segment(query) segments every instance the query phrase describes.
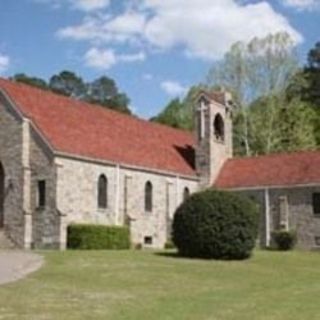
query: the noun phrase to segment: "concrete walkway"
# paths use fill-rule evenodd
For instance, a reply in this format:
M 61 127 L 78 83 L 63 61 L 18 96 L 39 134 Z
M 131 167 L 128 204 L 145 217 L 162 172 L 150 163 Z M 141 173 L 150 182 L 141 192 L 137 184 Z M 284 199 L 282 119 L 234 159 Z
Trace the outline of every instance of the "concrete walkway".
M 12 250 L 4 251 L 0 250 L 0 285 L 6 283 L 15 281 L 24 278 L 28 274 L 35 271 L 41 267 L 44 261 L 44 259 L 40 255 L 25 251 L 16 251 Z

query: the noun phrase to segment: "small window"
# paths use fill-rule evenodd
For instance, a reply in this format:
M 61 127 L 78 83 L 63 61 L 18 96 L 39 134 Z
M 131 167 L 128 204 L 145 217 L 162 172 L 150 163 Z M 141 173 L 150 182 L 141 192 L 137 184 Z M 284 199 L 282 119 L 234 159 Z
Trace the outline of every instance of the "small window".
M 184 201 L 187 200 L 190 195 L 190 191 L 188 187 L 185 187 L 183 193 L 183 199 Z
M 153 241 L 153 238 L 150 236 L 145 236 L 144 239 L 144 244 L 147 245 L 152 245 Z
M 315 244 L 317 247 L 320 246 L 320 236 L 315 236 L 314 241 L 315 239 Z
M 214 122 L 214 135 L 217 141 L 219 141 L 223 142 L 225 138 L 224 127 L 224 122 L 222 116 L 219 114 L 218 113 L 215 117 Z
M 107 191 L 108 193 L 108 181 L 105 175 L 100 175 L 98 182 L 98 208 L 104 209 L 107 208 L 108 202 Z
M 38 183 L 38 197 L 37 204 L 38 202 L 38 207 L 45 207 L 46 203 L 46 181 L 44 180 L 39 180 Z
M 316 215 L 320 215 L 320 193 L 314 193 L 313 196 L 312 201 L 313 209 L 313 213 Z
M 153 203 L 153 189 L 152 185 L 150 181 L 148 181 L 145 186 L 145 210 L 146 212 L 150 212 L 152 211 Z

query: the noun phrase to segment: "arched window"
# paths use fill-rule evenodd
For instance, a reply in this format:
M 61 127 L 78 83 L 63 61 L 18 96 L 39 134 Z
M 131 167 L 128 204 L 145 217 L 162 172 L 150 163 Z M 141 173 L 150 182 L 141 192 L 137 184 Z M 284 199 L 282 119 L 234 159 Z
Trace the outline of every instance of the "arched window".
M 183 193 L 183 200 L 185 201 L 190 195 L 190 191 L 188 187 L 185 187 Z
M 103 208 L 101 209 L 107 208 L 108 202 L 108 195 L 107 197 L 108 189 L 108 181 L 105 175 L 101 174 L 98 181 L 98 208 Z
M 147 181 L 145 185 L 145 210 L 146 212 L 150 212 L 152 211 L 153 201 L 153 189 L 152 185 L 150 181 Z
M 219 114 L 218 113 L 215 117 L 214 122 L 214 135 L 216 139 L 216 140 L 221 141 L 223 142 L 225 137 L 224 128 L 224 122 L 222 116 Z

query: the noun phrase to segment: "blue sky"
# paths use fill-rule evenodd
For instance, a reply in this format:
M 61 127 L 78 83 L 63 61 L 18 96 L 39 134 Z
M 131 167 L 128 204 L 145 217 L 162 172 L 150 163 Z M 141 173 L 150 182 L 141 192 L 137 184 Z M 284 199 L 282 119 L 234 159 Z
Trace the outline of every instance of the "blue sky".
M 171 98 L 185 93 L 188 87 L 204 80 L 208 70 L 213 63 L 222 57 L 232 43 L 239 40 L 247 41 L 256 36 L 263 36 L 271 32 L 286 31 L 290 34 L 296 43 L 301 63 L 305 61 L 307 52 L 320 38 L 320 0 L 275 0 L 271 1 L 247 0 L 80 0 L 0 0 L 0 74 L 5 77 L 21 72 L 47 79 L 53 74 L 65 69 L 74 71 L 89 81 L 102 75 L 106 75 L 115 79 L 120 89 L 129 95 L 133 111 L 142 117 L 148 118 L 158 113 Z

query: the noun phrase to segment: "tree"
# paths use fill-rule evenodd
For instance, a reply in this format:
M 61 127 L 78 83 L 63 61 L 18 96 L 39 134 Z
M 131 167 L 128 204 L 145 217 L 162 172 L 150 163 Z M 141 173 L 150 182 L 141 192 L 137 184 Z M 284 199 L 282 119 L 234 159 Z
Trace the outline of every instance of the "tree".
M 314 131 L 318 145 L 320 145 L 320 79 L 320 41 L 308 52 L 308 59 L 307 63 L 304 68 L 300 70 L 296 74 L 291 80 L 287 92 L 288 96 L 293 97 L 298 97 L 305 102 L 310 104 L 314 109 L 316 113 L 316 117 L 314 123 Z
M 130 101 L 126 94 L 119 92 L 114 80 L 105 76 L 99 78 L 88 84 L 88 94 L 86 99 L 90 102 L 99 104 L 103 106 L 109 107 L 115 109 L 124 113 L 131 114 L 131 112 L 128 106 Z
M 320 106 L 320 42 L 317 42 L 314 48 L 313 48 L 309 51 L 308 58 L 308 64 L 305 68 L 306 80 L 307 78 L 308 85 L 306 95 L 308 101 L 315 105 Z
M 276 95 L 278 96 L 263 97 L 254 102 L 250 107 L 250 120 L 249 124 L 250 140 L 251 147 L 255 154 L 266 154 L 285 151 L 294 151 L 308 149 L 315 149 L 316 142 L 313 130 L 313 124 L 315 117 L 314 110 L 307 104 L 296 98 L 289 100 L 284 95 Z
M 131 114 L 129 107 L 130 100 L 126 94 L 118 91 L 117 85 L 113 79 L 103 76 L 91 82 L 86 83 L 82 78 L 72 71 L 65 70 L 52 76 L 49 81 L 49 84 L 43 79 L 35 77 L 30 77 L 22 73 L 14 75 L 11 80 L 18 82 L 20 82 L 43 89 L 47 89 L 59 94 L 85 101 L 104 106 L 108 108 L 116 110 L 123 113 Z
M 249 155 L 255 153 L 251 144 L 252 133 L 250 131 L 250 104 L 261 97 L 275 96 L 284 91 L 289 80 L 298 68 L 298 64 L 294 49 L 293 42 L 288 34 L 284 33 L 278 33 L 261 39 L 255 38 L 247 44 L 240 42 L 233 45 L 222 61 L 213 66 L 208 75 L 208 82 L 209 86 L 222 86 L 233 93 L 234 97 L 238 104 L 238 121 L 235 122 L 235 142 L 239 144 L 234 146 L 244 154 Z M 267 111 L 270 111 L 270 117 L 272 117 L 272 108 L 266 107 Z
M 160 113 L 155 117 L 150 120 L 156 122 L 163 124 L 176 128 L 183 128 L 182 116 L 181 113 L 183 109 L 183 104 L 180 100 L 179 98 L 176 98 L 171 100 L 161 113 Z
M 23 73 L 18 73 L 20 74 L 16 74 L 12 77 L 10 79 L 16 82 L 20 82 L 31 86 L 37 87 L 41 89 L 48 89 L 48 86 L 45 80 L 42 79 L 37 77 L 30 77 Z
M 200 90 L 205 87 L 202 85 L 198 85 L 190 88 L 185 98 L 181 100 L 178 98 L 172 99 L 158 115 L 150 119 L 152 121 L 164 124 L 176 128 L 183 129 L 191 131 L 193 128 L 194 123 L 193 118 L 195 97 L 196 97 Z
M 85 99 L 87 95 L 87 87 L 81 77 L 70 71 L 64 70 L 58 74 L 51 77 L 49 82 L 49 86 L 52 91 L 56 93 L 80 99 Z

